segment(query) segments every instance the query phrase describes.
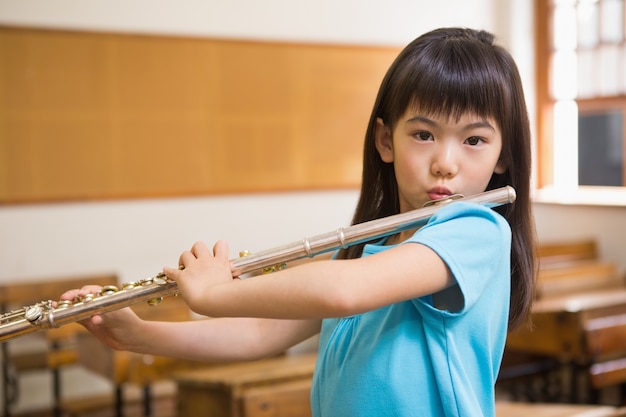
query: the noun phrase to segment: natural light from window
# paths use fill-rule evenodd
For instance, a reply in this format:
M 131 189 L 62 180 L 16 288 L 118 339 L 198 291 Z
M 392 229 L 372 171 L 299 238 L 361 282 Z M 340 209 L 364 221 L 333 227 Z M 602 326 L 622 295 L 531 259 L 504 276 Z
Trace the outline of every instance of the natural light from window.
M 549 60 L 549 96 L 553 104 L 552 111 L 552 186 L 547 187 L 554 198 L 563 202 L 580 202 L 592 204 L 615 204 L 626 205 L 626 194 L 624 168 L 624 143 L 626 139 L 624 132 L 624 116 L 626 110 L 626 17 L 623 0 L 552 0 L 550 19 L 551 49 Z

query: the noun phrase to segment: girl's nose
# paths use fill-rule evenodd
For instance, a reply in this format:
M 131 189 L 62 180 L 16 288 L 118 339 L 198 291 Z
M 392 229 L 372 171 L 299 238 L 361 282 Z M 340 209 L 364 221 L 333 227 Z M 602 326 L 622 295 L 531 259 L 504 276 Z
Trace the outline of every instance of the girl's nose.
M 441 144 L 443 145 L 438 146 L 433 155 L 433 158 L 431 166 L 432 175 L 444 177 L 452 177 L 458 172 L 458 163 L 456 153 L 452 146 L 448 146 Z

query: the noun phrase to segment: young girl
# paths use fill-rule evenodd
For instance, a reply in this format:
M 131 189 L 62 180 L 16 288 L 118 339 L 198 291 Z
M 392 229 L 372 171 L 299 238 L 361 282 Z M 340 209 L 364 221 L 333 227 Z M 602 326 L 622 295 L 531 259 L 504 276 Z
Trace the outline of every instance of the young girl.
M 424 227 L 339 251 L 334 258 L 294 265 L 273 274 L 233 280 L 227 243 L 220 241 L 211 249 L 199 242 L 179 257 L 179 268 L 164 268 L 165 275 L 177 282 L 181 294 L 191 309 L 205 316 L 222 318 L 176 323 L 141 321 L 129 308 L 94 317 L 82 323 L 105 343 L 116 349 L 208 361 L 250 360 L 276 354 L 320 332 L 320 340 L 311 396 L 313 416 L 494 416 L 494 389 L 508 330 L 523 322 L 531 304 L 534 279 L 533 228 L 529 198 L 530 168 L 530 141 L 529 124 L 519 74 L 511 57 L 487 32 L 455 28 L 435 30 L 416 39 L 401 52 L 382 81 L 366 133 L 361 194 L 352 223 L 358 223 L 420 208 L 426 202 L 456 193 L 472 195 L 509 184 L 518 192 L 515 203 L 492 209 L 462 201 L 445 204 Z M 90 286 L 65 293 L 63 299 L 100 290 Z

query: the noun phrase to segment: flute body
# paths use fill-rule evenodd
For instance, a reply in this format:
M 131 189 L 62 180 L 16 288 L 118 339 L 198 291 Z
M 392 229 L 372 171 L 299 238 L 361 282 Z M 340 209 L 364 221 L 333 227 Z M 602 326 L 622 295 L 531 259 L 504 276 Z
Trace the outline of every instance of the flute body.
M 91 316 L 108 312 L 142 302 L 156 303 L 164 297 L 179 294 L 176 282 L 167 278 L 162 272 L 153 277 L 125 284 L 120 289 L 105 286 L 99 294 L 87 296 L 73 302 L 59 301 L 55 304 L 51 300 L 45 301 L 0 315 L 0 342 L 39 330 L 48 329 L 83 320 Z M 286 245 L 244 256 L 231 260 L 233 276 L 239 276 L 249 272 L 270 268 L 292 261 L 325 253 L 423 226 L 440 208 L 441 204 L 458 199 L 451 196 L 422 208 L 346 227 L 331 232 L 310 237 Z M 462 200 L 490 207 L 494 207 L 514 202 L 516 195 L 512 187 L 507 186 L 468 197 L 457 196 Z

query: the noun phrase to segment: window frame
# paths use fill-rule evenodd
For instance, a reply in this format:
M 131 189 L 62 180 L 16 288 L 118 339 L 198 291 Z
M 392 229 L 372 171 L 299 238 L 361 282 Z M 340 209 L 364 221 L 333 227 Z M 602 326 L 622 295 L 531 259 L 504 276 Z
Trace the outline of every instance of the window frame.
M 557 100 L 551 97 L 551 61 L 553 53 L 553 44 L 551 35 L 553 26 L 552 15 L 553 0 L 534 0 L 535 32 L 535 58 L 536 128 L 537 139 L 536 144 L 536 185 L 535 200 L 541 202 L 601 205 L 615 205 L 626 206 L 626 186 L 619 187 L 583 186 L 578 185 L 565 187 L 555 184 L 555 171 L 560 169 L 555 161 L 555 105 Z M 580 112 L 621 109 L 626 121 L 626 90 L 618 95 L 578 98 L 574 99 Z M 624 4 L 623 8 L 622 27 L 626 31 L 626 0 L 621 0 Z M 626 129 L 624 129 L 622 142 L 624 150 L 623 158 L 626 162 Z M 620 45 L 626 50 L 626 32 Z M 621 63 L 626 67 L 626 57 Z M 623 180 L 626 185 L 626 169 Z

